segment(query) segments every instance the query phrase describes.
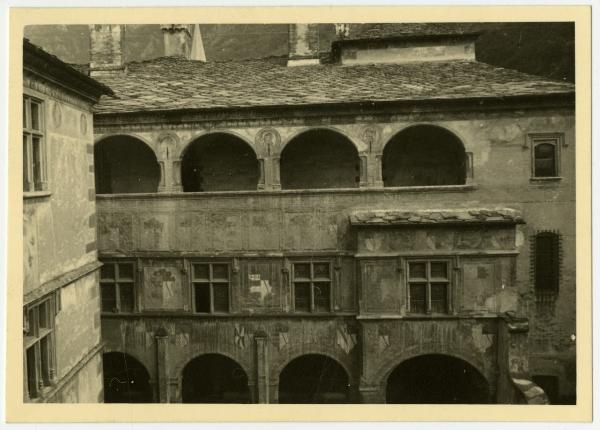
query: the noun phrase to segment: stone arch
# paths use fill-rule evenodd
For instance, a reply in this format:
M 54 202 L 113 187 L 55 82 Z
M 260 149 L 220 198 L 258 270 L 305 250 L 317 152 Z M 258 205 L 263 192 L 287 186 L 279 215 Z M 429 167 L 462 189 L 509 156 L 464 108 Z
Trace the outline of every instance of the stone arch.
M 373 375 L 372 380 L 374 384 L 384 387 L 390 374 L 397 366 L 403 362 L 419 356 L 428 355 L 443 355 L 455 358 L 466 362 L 476 369 L 486 380 L 489 384 L 491 382 L 486 373 L 483 364 L 475 356 L 475 355 L 464 352 L 459 353 L 442 351 L 434 348 L 428 348 L 413 352 L 402 352 L 390 356 L 379 366 Z
M 288 144 L 296 138 L 301 135 L 307 132 L 319 130 L 328 130 L 332 132 L 336 133 L 344 137 L 353 144 L 359 154 L 364 152 L 365 148 L 361 147 L 361 145 L 357 143 L 357 141 L 349 135 L 343 130 L 337 127 L 331 126 L 322 125 L 322 126 L 303 127 L 295 131 L 282 140 L 279 146 L 279 154 L 272 154 L 279 157 L 283 151 Z
M 444 404 L 480 404 L 491 403 L 490 383 L 482 372 L 466 360 L 447 354 L 420 354 L 399 362 L 388 375 L 386 379 L 386 403 Z
M 250 403 L 252 398 L 250 379 L 250 375 L 238 361 L 226 355 L 219 353 L 205 353 L 196 356 L 187 362 L 181 373 L 181 399 L 183 403 Z
M 102 357 L 104 381 L 104 399 L 105 403 L 151 403 L 153 400 L 153 389 L 150 383 L 150 373 L 141 361 L 132 356 L 131 354 L 119 351 L 105 351 Z
M 255 146 L 247 139 L 233 132 L 227 131 L 219 131 L 197 135 L 186 143 L 181 153 L 180 167 L 181 171 L 181 181 L 184 192 L 256 190 L 264 180 L 261 163 L 258 158 Z
M 101 194 L 128 193 L 152 193 L 157 192 L 163 175 L 153 146 L 139 136 L 129 133 L 104 135 L 97 139 L 94 146 L 94 164 L 96 193 Z
M 291 348 L 286 356 L 286 359 L 273 366 L 271 372 L 271 378 L 278 380 L 281 371 L 292 361 L 304 355 L 323 355 L 339 363 L 345 370 L 349 377 L 349 381 L 352 383 L 356 382 L 353 373 L 344 359 L 334 352 L 328 349 L 325 349 L 321 346 L 310 344 L 301 344 Z
M 382 171 L 382 178 L 385 186 L 416 186 L 439 185 L 462 185 L 466 183 L 469 169 L 469 160 L 465 147 L 464 140 L 454 131 L 446 127 L 431 123 L 419 123 L 406 126 L 396 131 L 386 140 L 381 149 Z
M 344 133 L 337 129 L 329 127 L 314 127 L 301 130 L 286 139 L 279 154 L 279 176 L 282 189 L 348 188 L 355 188 L 359 186 L 361 171 L 361 164 L 359 146 Z
M 350 399 L 350 374 L 340 361 L 328 355 L 320 354 L 302 354 L 288 361 L 279 374 L 278 383 L 278 397 L 279 403 L 348 403 Z M 316 369 L 321 369 L 319 373 L 314 373 Z
M 256 157 L 259 158 L 262 156 L 256 145 L 252 140 L 238 132 L 231 130 L 212 130 L 210 131 L 203 131 L 195 134 L 188 139 L 184 141 L 179 143 L 179 153 L 173 154 L 173 158 L 177 158 L 182 159 L 193 143 L 199 139 L 212 135 L 217 134 L 222 134 L 231 136 L 239 139 L 245 142 L 253 151 Z

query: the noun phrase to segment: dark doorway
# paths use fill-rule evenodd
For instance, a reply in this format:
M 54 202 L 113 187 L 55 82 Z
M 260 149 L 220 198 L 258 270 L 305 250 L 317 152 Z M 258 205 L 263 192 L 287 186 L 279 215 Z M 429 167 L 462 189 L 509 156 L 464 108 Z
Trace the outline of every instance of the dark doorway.
M 153 400 L 152 389 L 149 383 L 149 375 L 146 369 L 139 361 L 127 354 L 119 352 L 111 352 L 103 354 L 104 394 L 104 403 L 151 403 Z
M 217 354 L 206 354 L 196 358 L 186 365 L 183 372 L 182 391 L 182 403 L 247 403 L 251 401 L 247 375 L 241 366 L 230 358 Z
M 114 136 L 105 139 L 97 143 L 94 148 L 94 160 L 96 193 L 101 194 L 134 193 L 153 193 L 157 192 L 161 174 L 159 165 L 152 149 L 138 139 L 128 136 Z
M 490 403 L 489 388 L 486 380 L 477 369 L 465 361 L 449 356 L 448 355 L 424 355 L 407 360 L 394 369 L 388 378 L 386 393 L 387 403 L 427 404 L 481 404 Z
M 425 125 L 417 125 L 406 129 L 397 134 L 384 148 L 382 162 L 382 171 L 384 186 L 423 186 L 446 185 L 460 185 L 466 182 L 466 156 L 462 142 L 455 135 L 440 127 Z
M 310 354 L 292 360 L 281 372 L 279 380 L 279 403 L 286 404 L 311 404 L 334 403 L 348 403 L 349 389 L 349 382 L 347 373 L 341 365 L 331 358 L 322 355 Z
M 301 134 L 288 143 L 281 154 L 280 169 L 281 189 L 353 188 L 358 187 L 360 178 L 360 160 L 355 146 L 344 136 L 330 130 L 312 130 Z
M 259 178 L 259 164 L 253 149 L 241 139 L 226 133 L 215 133 L 201 137 L 192 143 L 186 150 L 182 159 L 181 169 L 183 192 L 256 190 Z
M 558 377 L 549 375 L 532 375 L 532 381 L 544 390 L 549 400 L 550 404 L 561 404 L 559 397 L 559 384 Z

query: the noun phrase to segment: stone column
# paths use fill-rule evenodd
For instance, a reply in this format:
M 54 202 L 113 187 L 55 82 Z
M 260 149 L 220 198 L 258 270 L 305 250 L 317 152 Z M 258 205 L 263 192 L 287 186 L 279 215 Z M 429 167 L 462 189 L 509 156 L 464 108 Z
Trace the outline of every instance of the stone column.
M 280 157 L 272 157 L 271 160 L 271 188 L 274 190 L 280 190 L 281 188 L 280 171 Z
M 158 401 L 161 403 L 169 403 L 169 386 L 170 384 L 168 370 L 168 334 L 165 329 L 161 327 L 155 334 L 157 351 L 156 361 L 157 365 L 157 369 Z
M 361 403 L 366 404 L 382 404 L 386 403 L 385 400 L 385 396 L 381 387 L 377 386 L 361 385 L 359 389 Z
M 270 398 L 269 393 L 270 389 L 269 382 L 269 365 L 267 343 L 268 336 L 265 332 L 261 331 L 254 334 L 256 349 L 257 377 L 257 403 L 266 404 L 270 403 Z

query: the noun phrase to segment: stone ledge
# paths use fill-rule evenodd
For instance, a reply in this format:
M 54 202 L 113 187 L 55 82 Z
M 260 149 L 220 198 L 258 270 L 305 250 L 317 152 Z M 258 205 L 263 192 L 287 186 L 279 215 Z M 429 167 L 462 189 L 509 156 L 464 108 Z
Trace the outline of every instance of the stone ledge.
M 506 208 L 496 209 L 470 208 L 462 209 L 440 209 L 408 211 L 388 210 L 354 211 L 350 216 L 350 224 L 358 226 L 384 225 L 411 225 L 434 224 L 520 224 L 525 222 L 516 210 Z

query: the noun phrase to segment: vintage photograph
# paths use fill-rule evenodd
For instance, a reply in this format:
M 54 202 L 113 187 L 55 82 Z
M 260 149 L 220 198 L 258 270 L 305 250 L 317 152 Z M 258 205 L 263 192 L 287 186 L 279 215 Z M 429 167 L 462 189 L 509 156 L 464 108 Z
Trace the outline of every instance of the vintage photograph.
M 126 24 L 29 25 L 24 28 L 22 73 L 23 295 L 23 403 L 513 404 L 576 405 L 575 30 L 574 22 L 381 22 L 376 23 Z

